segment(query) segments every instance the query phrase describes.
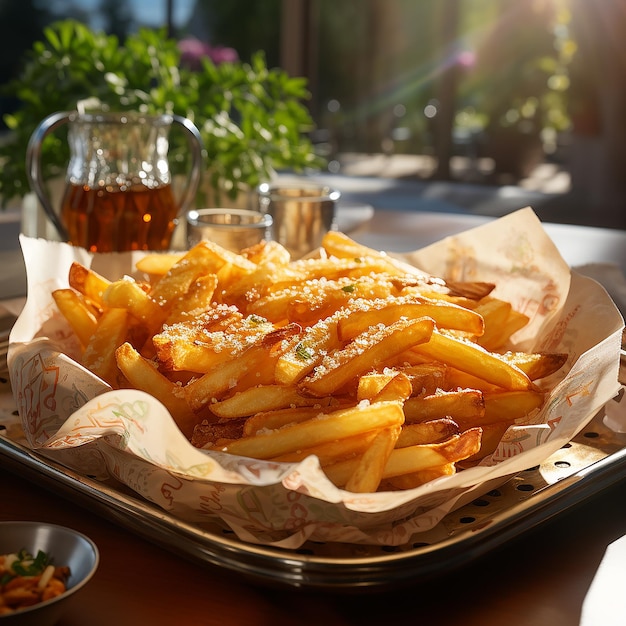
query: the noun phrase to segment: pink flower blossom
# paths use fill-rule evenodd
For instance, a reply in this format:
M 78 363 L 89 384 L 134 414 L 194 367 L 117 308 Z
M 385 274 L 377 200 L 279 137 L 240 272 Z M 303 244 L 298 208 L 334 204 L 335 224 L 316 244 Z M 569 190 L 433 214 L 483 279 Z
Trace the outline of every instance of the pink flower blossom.
M 203 58 L 208 58 L 216 65 L 226 62 L 234 62 L 238 60 L 238 54 L 233 48 L 221 46 L 212 46 L 202 41 L 195 38 L 187 38 L 179 41 L 178 46 L 181 53 L 181 65 L 193 70 L 200 70 Z
M 463 50 L 465 51 L 460 52 L 457 57 L 457 61 L 459 65 L 465 68 L 469 68 L 473 67 L 476 63 L 476 55 L 473 51 L 467 50 Z

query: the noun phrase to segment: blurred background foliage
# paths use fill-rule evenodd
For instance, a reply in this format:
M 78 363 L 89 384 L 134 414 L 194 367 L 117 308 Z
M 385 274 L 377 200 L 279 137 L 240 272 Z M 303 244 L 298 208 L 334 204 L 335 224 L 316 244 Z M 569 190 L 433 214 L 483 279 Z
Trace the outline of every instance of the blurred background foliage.
M 559 144 L 570 128 L 568 67 L 577 49 L 569 28 L 570 17 L 566 0 L 306 0 L 308 37 L 296 52 L 304 57 L 302 70 L 308 77 L 312 97 L 307 104 L 317 128 L 311 137 L 330 162 L 340 153 L 389 153 L 496 156 L 500 131 L 507 130 L 507 152 L 523 151 L 513 143 L 513 131 L 532 144 L 539 158 L 558 154 Z M 70 0 L 0 0 L 0 84 L 18 75 L 20 55 L 41 35 L 44 25 L 68 16 L 123 39 L 141 27 L 167 27 L 169 35 L 181 39 L 193 37 L 212 45 L 233 48 L 242 60 L 250 60 L 256 51 L 263 50 L 269 67 L 281 65 L 289 51 L 280 50 L 285 27 L 284 1 L 214 0 Z M 0 103 L 2 114 L 16 105 L 9 97 Z M 523 171 L 503 164 L 520 176 Z

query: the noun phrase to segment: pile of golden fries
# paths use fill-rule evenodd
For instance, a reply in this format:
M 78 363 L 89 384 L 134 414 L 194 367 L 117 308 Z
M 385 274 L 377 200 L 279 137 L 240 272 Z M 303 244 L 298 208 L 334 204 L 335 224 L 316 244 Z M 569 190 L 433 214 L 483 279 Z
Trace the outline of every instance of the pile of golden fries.
M 565 354 L 510 351 L 510 337 L 529 322 L 527 317 L 492 295 L 494 284 L 445 282 L 362 245 L 335 230 L 326 235 L 318 257 L 292 261 L 284 247 L 267 241 L 235 254 L 205 240 L 185 253 L 150 253 L 137 263 L 138 277 L 109 280 L 75 262 L 69 272 L 69 288 L 53 291 L 54 300 L 83 345 L 82 364 L 114 388 L 135 388 L 148 392 L 164 404 L 183 433 L 195 446 L 275 462 L 295 462 L 316 454 L 328 478 L 339 487 L 356 492 L 412 488 L 473 463 L 493 451 L 507 427 L 541 409 L 545 395 L 534 382 L 559 370 L 567 360 Z

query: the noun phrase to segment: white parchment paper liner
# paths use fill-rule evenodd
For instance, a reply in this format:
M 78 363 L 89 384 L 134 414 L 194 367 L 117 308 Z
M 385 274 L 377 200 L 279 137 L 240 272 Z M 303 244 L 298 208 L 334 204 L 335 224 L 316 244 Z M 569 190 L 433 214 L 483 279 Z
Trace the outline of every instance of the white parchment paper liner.
M 570 271 L 531 209 L 524 209 L 400 258 L 424 270 L 447 279 L 494 281 L 498 286 L 494 294 L 511 301 L 515 307 L 531 316 L 531 324 L 516 336 L 516 349 L 566 352 L 571 356 L 565 368 L 548 382 L 553 388 L 541 412 L 532 422 L 508 430 L 497 450 L 484 464 L 408 491 L 353 494 L 336 488 L 327 480 L 314 456 L 294 465 L 270 463 L 195 449 L 183 436 L 163 406 L 148 394 L 132 390 L 112 390 L 73 360 L 78 351 L 72 333 L 56 309 L 50 292 L 67 284 L 68 268 L 74 259 L 110 278 L 132 273 L 140 253 L 94 256 L 68 245 L 22 237 L 21 243 L 27 267 L 28 293 L 26 305 L 12 332 L 9 358 L 11 382 L 29 447 L 75 470 L 100 479 L 114 477 L 150 501 L 186 521 L 198 524 L 219 519 L 245 541 L 297 549 L 306 539 L 400 546 L 418 532 L 430 530 L 450 511 L 520 471 L 539 464 L 568 441 L 617 393 L 622 317 L 604 289 L 594 281 Z

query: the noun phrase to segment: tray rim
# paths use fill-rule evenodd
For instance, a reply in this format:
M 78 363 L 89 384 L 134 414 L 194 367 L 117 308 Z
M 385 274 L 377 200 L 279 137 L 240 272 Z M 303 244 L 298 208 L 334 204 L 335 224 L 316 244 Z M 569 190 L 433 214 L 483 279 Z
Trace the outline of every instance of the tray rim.
M 279 587 L 341 591 L 384 589 L 408 582 L 432 578 L 463 566 L 581 503 L 588 498 L 626 478 L 626 446 L 535 492 L 529 497 L 492 516 L 489 523 L 471 527 L 437 543 L 417 546 L 410 550 L 363 557 L 336 557 L 313 555 L 297 550 L 290 550 L 245 542 L 232 535 L 206 530 L 177 518 L 140 497 L 127 494 L 109 485 L 77 473 L 23 446 L 0 433 L 0 464 L 6 468 L 81 505 L 156 544 L 202 565 L 222 567 L 257 582 Z

